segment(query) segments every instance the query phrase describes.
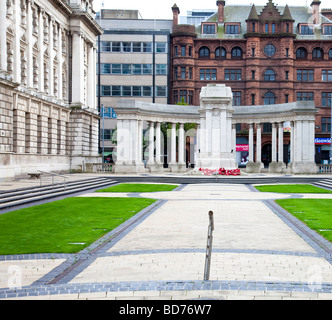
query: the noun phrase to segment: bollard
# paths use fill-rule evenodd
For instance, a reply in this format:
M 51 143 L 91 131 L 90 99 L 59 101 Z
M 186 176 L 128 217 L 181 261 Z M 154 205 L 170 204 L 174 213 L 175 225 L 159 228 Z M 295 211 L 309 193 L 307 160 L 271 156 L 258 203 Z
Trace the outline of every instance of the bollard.
M 206 253 L 205 266 L 204 277 L 204 281 L 208 281 L 210 277 L 211 256 L 212 254 L 213 235 L 214 227 L 214 220 L 213 213 L 211 210 L 209 213 L 209 225 L 208 229 L 207 246 Z

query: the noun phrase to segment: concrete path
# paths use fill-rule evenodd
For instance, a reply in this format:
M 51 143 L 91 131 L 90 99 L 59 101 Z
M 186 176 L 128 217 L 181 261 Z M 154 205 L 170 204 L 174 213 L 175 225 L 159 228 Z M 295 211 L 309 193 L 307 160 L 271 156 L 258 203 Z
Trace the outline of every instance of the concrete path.
M 204 299 L 208 298 L 219 299 L 332 299 L 332 245 L 275 205 L 273 200 L 294 197 L 293 195 L 255 192 L 253 188 L 245 185 L 205 184 L 180 186 L 176 191 L 170 192 L 135 194 L 115 194 L 119 196 L 131 197 L 135 196 L 158 199 L 157 205 L 146 210 L 137 217 L 111 234 L 113 240 L 103 243 L 103 239 L 94 247 L 92 253 L 83 252 L 79 255 L 34 255 L 14 257 L 0 257 L 0 299 Z M 208 213 L 211 209 L 214 213 L 215 225 L 210 281 L 203 281 L 208 224 Z M 98 193 L 82 195 L 86 197 L 97 196 L 114 196 L 114 194 Z M 50 284 L 45 285 L 57 275 L 61 275 Z M 297 195 L 296 197 L 313 197 L 310 195 Z M 7 286 L 20 288 L 9 290 Z M 76 258 L 79 262 L 71 267 Z M 332 195 L 323 197 L 332 199 Z

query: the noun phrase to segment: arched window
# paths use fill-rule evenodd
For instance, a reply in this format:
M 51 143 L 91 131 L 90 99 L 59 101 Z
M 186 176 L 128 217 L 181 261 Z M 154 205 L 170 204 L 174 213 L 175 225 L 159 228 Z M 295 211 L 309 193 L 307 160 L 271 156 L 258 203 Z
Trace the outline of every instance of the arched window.
M 332 59 L 332 49 L 330 49 L 329 52 L 329 59 Z
M 241 59 L 242 57 L 242 49 L 238 47 L 236 47 L 232 49 L 231 53 L 232 59 Z
M 264 81 L 274 81 L 276 80 L 276 76 L 274 71 L 270 69 L 268 69 L 264 74 Z
M 296 58 L 299 59 L 306 59 L 307 57 L 307 50 L 305 48 L 301 47 L 302 48 L 298 48 L 296 51 Z
M 266 105 L 270 105 L 275 104 L 276 99 L 275 94 L 269 91 L 270 92 L 267 92 L 264 96 L 264 104 Z
M 226 57 L 226 49 L 223 47 L 218 47 L 215 52 L 215 57 L 218 58 L 225 59 Z
M 317 59 L 319 60 L 324 58 L 324 53 L 322 49 L 320 48 L 314 48 L 313 53 L 313 59 Z
M 209 48 L 205 47 L 201 47 L 203 48 L 200 48 L 199 53 L 199 57 L 204 58 L 209 58 L 210 56 L 210 52 Z

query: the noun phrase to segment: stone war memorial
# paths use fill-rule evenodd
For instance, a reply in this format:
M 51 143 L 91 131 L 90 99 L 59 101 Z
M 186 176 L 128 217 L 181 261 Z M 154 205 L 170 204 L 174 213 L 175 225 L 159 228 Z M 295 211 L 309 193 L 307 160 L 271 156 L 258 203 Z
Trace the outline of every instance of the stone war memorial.
M 299 101 L 285 104 L 246 106 L 233 107 L 232 102 L 233 98 L 231 88 L 221 84 L 210 84 L 201 90 L 200 97 L 200 106 L 174 105 L 167 105 L 147 103 L 131 100 L 121 100 L 114 109 L 117 114 L 117 157 L 114 169 L 114 173 L 140 173 L 147 172 L 164 173 L 163 140 L 167 138 L 167 165 L 171 172 L 179 173 L 186 172 L 185 145 L 186 134 L 183 126 L 188 123 L 194 123 L 197 127 L 193 150 L 195 167 L 193 174 L 203 168 L 215 170 L 221 168 L 232 170 L 238 167 L 236 160 L 236 124 L 249 124 L 249 162 L 246 168 L 246 173 L 261 173 L 263 166 L 261 161 L 262 149 L 262 125 L 269 122 L 272 127 L 272 161 L 269 166 L 269 173 L 313 174 L 317 172 L 317 167 L 315 163 L 315 118 L 317 110 L 313 101 Z M 284 142 L 284 125 L 287 121 L 290 128 L 290 161 L 287 165 L 283 162 Z M 148 127 L 148 155 L 144 164 L 143 157 L 143 135 L 144 121 Z M 161 123 L 168 123 L 172 126 L 165 138 L 162 132 Z

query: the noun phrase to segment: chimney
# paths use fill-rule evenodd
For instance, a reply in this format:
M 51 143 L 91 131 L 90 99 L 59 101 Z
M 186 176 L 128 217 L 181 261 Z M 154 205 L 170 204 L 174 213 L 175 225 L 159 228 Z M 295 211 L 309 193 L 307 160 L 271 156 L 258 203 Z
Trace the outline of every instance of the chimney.
M 225 1 L 218 0 L 216 3 L 218 7 L 218 23 L 224 23 L 224 13 Z
M 312 18 L 313 24 L 319 24 L 321 23 L 320 14 L 320 7 L 321 1 L 319 0 L 315 0 L 311 2 L 312 12 Z
M 173 14 L 173 26 L 179 25 L 178 24 L 178 18 L 180 13 L 180 9 L 179 8 L 175 3 L 172 8 Z

